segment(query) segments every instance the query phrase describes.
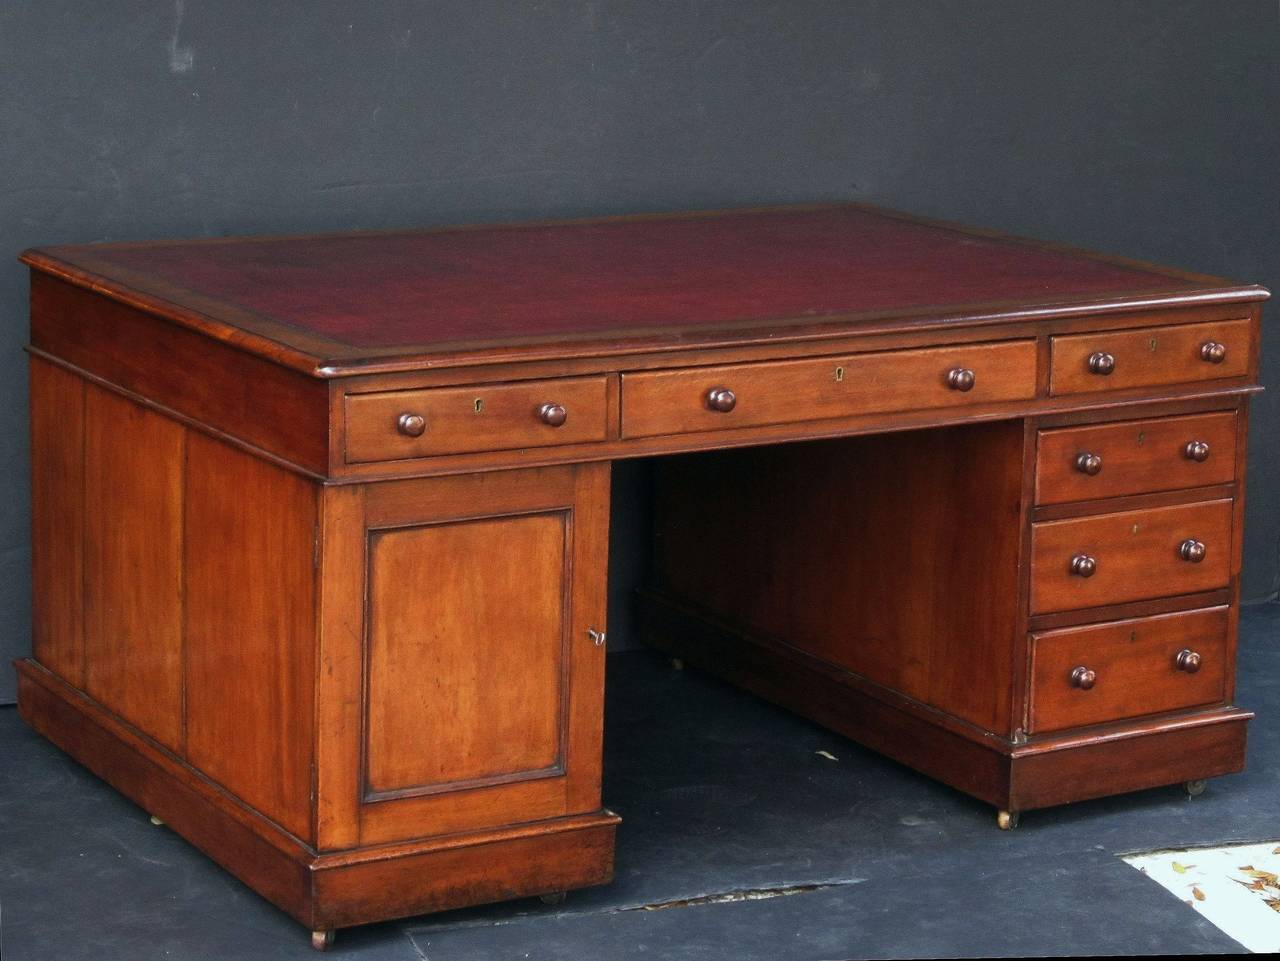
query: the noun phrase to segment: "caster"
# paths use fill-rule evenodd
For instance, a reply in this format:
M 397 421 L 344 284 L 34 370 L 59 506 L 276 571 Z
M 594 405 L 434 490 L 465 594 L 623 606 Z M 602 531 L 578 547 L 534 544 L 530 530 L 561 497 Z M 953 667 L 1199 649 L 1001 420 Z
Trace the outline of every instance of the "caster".
M 318 951 L 327 951 L 334 943 L 336 931 L 331 930 L 316 930 L 311 932 L 311 944 L 312 948 Z
M 685 667 L 685 663 L 682 658 L 671 657 L 670 662 L 671 668 L 675 671 L 683 671 Z
M 1197 780 L 1190 780 L 1183 783 L 1182 787 L 1189 798 L 1193 798 L 1198 797 L 1204 793 L 1208 782 L 1204 779 Z
M 150 822 L 155 826 L 163 826 L 166 824 L 162 819 L 155 815 L 150 815 Z
M 544 904 L 551 905 L 558 905 L 564 903 L 567 897 L 567 891 L 559 891 L 540 895 L 540 899 Z
M 997 813 L 997 825 L 1000 830 L 1008 831 L 1012 830 L 1018 825 L 1019 819 L 1019 812 L 1013 811 L 999 810 Z

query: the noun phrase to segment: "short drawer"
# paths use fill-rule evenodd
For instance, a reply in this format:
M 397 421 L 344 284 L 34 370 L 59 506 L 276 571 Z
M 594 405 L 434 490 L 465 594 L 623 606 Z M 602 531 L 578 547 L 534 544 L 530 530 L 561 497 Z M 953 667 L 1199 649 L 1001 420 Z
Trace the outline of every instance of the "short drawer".
M 1031 614 L 1039 614 L 1192 593 L 1226 587 L 1230 578 L 1232 547 L 1232 500 L 1221 500 L 1037 523 L 1032 527 Z
M 1037 504 L 1050 504 L 1228 483 L 1235 479 L 1236 413 L 1232 411 L 1039 431 L 1035 487 Z
M 1227 321 L 1057 336 L 1051 338 L 1050 393 L 1055 395 L 1093 392 L 1185 383 L 1244 376 L 1250 372 L 1251 323 L 1247 318 Z
M 1206 609 L 1055 631 L 1033 635 L 1029 732 L 1040 733 L 1223 702 L 1229 673 L 1228 607 Z
M 904 410 L 969 406 L 1034 398 L 1036 391 L 1036 348 L 1031 340 L 797 360 L 638 372 L 623 375 L 623 437 L 637 437 L 763 426 Z
M 348 395 L 345 404 L 346 433 L 345 456 L 348 463 L 403 459 L 449 454 L 604 441 L 607 435 L 606 377 L 600 376 Z

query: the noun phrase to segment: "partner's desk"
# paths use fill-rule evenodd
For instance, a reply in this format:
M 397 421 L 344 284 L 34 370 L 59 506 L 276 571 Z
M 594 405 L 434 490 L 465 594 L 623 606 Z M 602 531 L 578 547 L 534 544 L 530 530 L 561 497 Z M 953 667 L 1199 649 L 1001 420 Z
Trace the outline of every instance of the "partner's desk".
M 66 247 L 30 251 L 35 657 L 19 662 L 21 710 L 27 722 L 314 931 L 321 947 L 339 926 L 603 882 L 611 876 L 615 823 L 600 793 L 610 461 L 656 454 L 651 574 L 639 602 L 648 641 L 996 806 L 1003 827 L 1028 809 L 1240 770 L 1249 713 L 1232 705 L 1248 396 L 1256 389 L 1262 289 L 848 205 L 410 232 Z

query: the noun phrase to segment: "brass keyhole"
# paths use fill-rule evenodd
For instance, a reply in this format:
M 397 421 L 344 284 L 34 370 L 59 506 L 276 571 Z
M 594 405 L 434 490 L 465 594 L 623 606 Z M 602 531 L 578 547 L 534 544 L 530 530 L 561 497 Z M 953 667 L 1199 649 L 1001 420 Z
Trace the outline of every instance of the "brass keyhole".
M 1140 446 L 1144 445 L 1145 441 L 1145 432 L 1140 432 L 1137 436 L 1137 445 Z
M 843 366 L 838 366 L 835 370 L 835 382 L 843 382 L 845 370 Z
M 483 411 L 484 403 L 483 398 L 476 398 L 474 401 L 474 413 L 480 413 Z
M 1149 339 L 1148 346 L 1150 352 L 1156 352 L 1158 348 L 1158 342 L 1157 338 L 1153 337 Z

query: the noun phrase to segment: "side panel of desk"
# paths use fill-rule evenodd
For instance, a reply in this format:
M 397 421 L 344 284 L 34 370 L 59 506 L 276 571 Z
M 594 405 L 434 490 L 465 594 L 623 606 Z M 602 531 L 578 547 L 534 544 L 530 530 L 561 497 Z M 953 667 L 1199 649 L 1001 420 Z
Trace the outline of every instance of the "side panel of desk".
M 260 813 L 276 829 L 304 842 L 313 839 L 309 800 L 313 757 L 313 538 L 318 488 L 303 478 L 197 431 L 36 357 L 31 364 L 34 490 L 39 491 L 33 522 L 35 659 L 200 776 L 212 779 L 240 804 Z

